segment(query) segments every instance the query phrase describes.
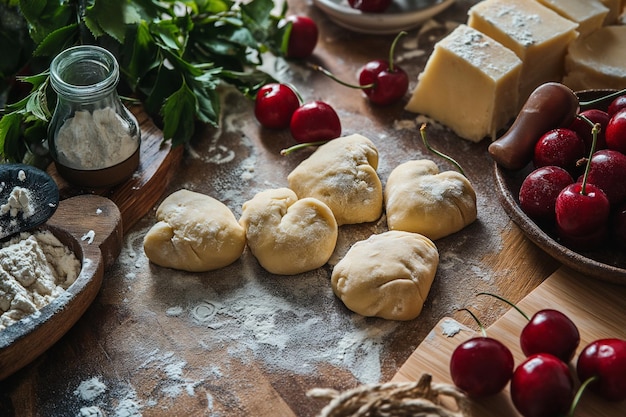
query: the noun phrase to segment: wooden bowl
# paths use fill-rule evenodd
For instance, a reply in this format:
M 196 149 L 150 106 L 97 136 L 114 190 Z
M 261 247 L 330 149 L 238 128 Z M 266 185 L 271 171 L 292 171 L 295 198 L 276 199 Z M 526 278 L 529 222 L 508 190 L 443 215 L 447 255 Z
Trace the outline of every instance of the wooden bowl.
M 81 263 L 81 270 L 75 282 L 61 295 L 35 313 L 9 326 L 0 332 L 0 381 L 30 363 L 54 344 L 75 324 L 95 298 L 101 286 L 104 272 L 116 259 L 121 249 L 122 237 L 121 215 L 116 205 L 109 199 L 94 195 L 83 195 L 61 201 L 55 213 L 40 229 L 49 230 L 64 244 L 72 250 Z
M 539 226 L 522 211 L 519 205 L 519 189 L 524 179 L 533 169 L 532 164 L 519 171 L 510 171 L 502 168 L 494 163 L 494 174 L 501 204 L 512 219 L 522 230 L 531 241 L 558 261 L 574 270 L 597 279 L 622 285 L 626 285 L 626 254 L 623 249 L 608 244 L 596 250 L 585 252 L 577 252 L 561 244 L 554 228 Z M 584 102 L 605 96 L 616 90 L 586 90 L 577 93 L 580 101 Z M 611 100 L 605 100 L 593 106 L 605 110 Z

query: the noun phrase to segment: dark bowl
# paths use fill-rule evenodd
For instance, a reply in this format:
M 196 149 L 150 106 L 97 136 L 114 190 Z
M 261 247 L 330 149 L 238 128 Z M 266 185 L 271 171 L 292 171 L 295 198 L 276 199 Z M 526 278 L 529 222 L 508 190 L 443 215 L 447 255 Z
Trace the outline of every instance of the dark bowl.
M 530 240 L 547 253 L 567 267 L 591 277 L 617 284 L 626 285 L 626 250 L 609 242 L 598 249 L 584 252 L 579 252 L 565 246 L 560 242 L 555 229 L 551 227 L 538 225 L 521 210 L 518 197 L 520 187 L 524 179 L 533 169 L 532 164 L 519 171 L 509 171 L 494 163 L 494 172 L 500 201 L 504 209 Z M 576 93 L 580 101 L 584 102 L 605 96 L 616 90 L 584 90 Z M 595 104 L 593 107 L 606 110 L 612 99 L 608 99 Z

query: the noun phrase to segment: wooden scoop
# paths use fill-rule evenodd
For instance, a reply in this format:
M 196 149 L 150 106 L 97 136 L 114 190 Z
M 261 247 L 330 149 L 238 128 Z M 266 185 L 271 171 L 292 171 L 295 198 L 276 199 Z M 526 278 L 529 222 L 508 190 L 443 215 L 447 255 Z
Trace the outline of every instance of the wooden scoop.
M 49 230 L 63 243 L 74 251 L 82 266 L 80 273 L 75 282 L 61 295 L 35 313 L 9 326 L 0 332 L 0 381 L 25 366 L 39 356 L 63 336 L 83 314 L 99 292 L 105 270 L 111 266 L 121 251 L 123 237 L 120 210 L 112 201 L 104 197 L 93 195 L 81 195 L 61 201 L 55 213 L 41 228 Z

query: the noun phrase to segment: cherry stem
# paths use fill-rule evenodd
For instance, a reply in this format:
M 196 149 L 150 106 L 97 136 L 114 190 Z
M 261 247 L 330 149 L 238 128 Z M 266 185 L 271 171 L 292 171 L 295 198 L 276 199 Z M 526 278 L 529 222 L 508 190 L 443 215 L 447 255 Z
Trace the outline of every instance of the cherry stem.
M 425 131 L 426 129 L 426 123 L 423 123 L 420 128 L 420 132 L 422 140 L 427 149 L 431 152 L 443 158 L 455 166 L 461 174 L 467 178 L 466 174 L 462 168 L 459 163 L 449 156 L 442 153 L 431 147 L 427 139 Z
M 333 73 L 319 65 L 307 62 L 307 66 L 311 68 L 316 71 L 320 72 L 342 85 L 350 88 L 359 89 L 368 89 L 373 88 L 377 85 L 374 83 L 363 85 L 359 85 L 351 84 L 340 79 L 333 74 Z
M 585 168 L 582 181 L 580 195 L 586 195 L 586 187 L 588 175 L 590 168 L 592 157 L 595 151 L 597 143 L 597 137 L 601 129 L 601 125 L 599 123 L 595 123 L 585 116 L 579 114 L 577 117 L 589 124 L 592 128 L 592 143 L 588 159 Z
M 320 146 L 328 142 L 327 140 L 325 141 L 310 142 L 304 143 L 300 143 L 296 145 L 294 145 L 288 148 L 281 150 L 280 153 L 283 157 L 295 151 L 309 147 L 316 146 Z
M 471 315 L 474 320 L 475 320 L 479 327 L 483 336 L 483 337 L 487 337 L 486 329 L 484 327 L 482 323 L 478 318 L 473 312 L 466 308 L 463 308 L 458 311 L 465 311 Z
M 481 292 L 476 295 L 485 295 L 493 297 L 504 302 L 512 307 L 520 313 L 526 320 L 530 321 L 530 320 L 527 314 L 523 311 L 516 305 L 510 301 L 505 298 L 498 295 L 486 292 Z
M 577 406 L 584 392 L 589 385 L 599 379 L 598 376 L 592 376 L 583 382 L 577 391 L 568 412 L 567 417 L 574 417 L 574 413 Z
M 626 93 L 626 89 L 622 89 L 624 90 L 617 91 L 613 93 L 608 94 L 608 95 L 584 102 L 578 102 L 581 107 L 592 105 L 605 100 L 611 99 Z
M 398 33 L 398 34 L 394 39 L 390 48 L 389 53 L 389 60 L 388 58 L 389 66 L 389 72 L 394 72 L 394 58 L 395 50 L 397 43 L 400 38 L 401 37 L 407 34 L 407 32 L 403 31 L 402 31 Z

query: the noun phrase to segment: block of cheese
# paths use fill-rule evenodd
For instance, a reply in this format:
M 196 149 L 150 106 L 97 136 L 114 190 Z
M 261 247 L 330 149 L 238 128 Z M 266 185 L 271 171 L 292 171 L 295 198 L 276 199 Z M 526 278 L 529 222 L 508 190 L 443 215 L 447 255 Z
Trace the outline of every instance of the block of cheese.
M 609 10 L 609 12 L 605 18 L 604 25 L 610 25 L 615 23 L 622 12 L 626 4 L 623 0 L 600 0 Z
M 578 39 L 570 45 L 565 61 L 566 74 L 562 82 L 574 91 L 595 88 L 601 88 L 621 89 L 626 88 L 626 26 L 605 26 L 585 38 Z
M 604 21 L 610 10 L 599 0 L 538 0 L 540 3 L 556 12 L 563 17 L 578 23 L 578 31 L 581 37 L 586 36 L 603 26 Z
M 518 86 L 522 62 L 512 51 L 480 32 L 462 24 L 437 43 L 422 72 L 418 77 L 418 83 L 407 105 L 406 110 L 427 115 L 450 128 L 460 137 L 475 142 L 479 142 L 488 135 L 495 140 L 497 131 L 502 128 L 517 114 Z
M 520 81 L 520 107 L 534 89 L 545 82 L 556 81 L 560 82 L 564 72 L 564 59 L 569 43 L 578 37 L 577 28 L 578 24 L 562 17 L 552 10 L 533 0 L 486 0 L 478 3 L 469 9 L 468 25 L 484 33 L 510 49 L 523 61 L 522 71 Z

